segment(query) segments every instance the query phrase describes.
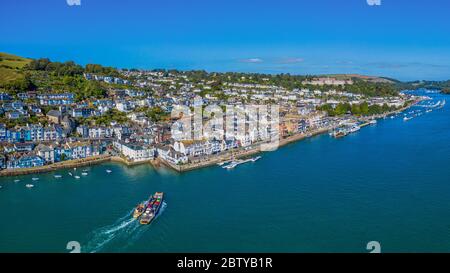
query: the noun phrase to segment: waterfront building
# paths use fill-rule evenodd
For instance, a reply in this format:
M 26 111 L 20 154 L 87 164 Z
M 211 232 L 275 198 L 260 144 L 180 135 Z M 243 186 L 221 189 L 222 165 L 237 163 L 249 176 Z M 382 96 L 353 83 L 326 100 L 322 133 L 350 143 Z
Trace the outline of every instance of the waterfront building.
M 155 155 L 155 150 L 152 148 L 141 145 L 131 143 L 127 143 L 120 141 L 114 141 L 113 145 L 121 154 L 130 159 L 134 161 L 139 161 L 153 159 Z
M 174 150 L 188 156 L 193 157 L 208 155 L 212 153 L 211 144 L 209 141 L 203 140 L 185 140 L 181 141 L 178 141 L 174 142 L 173 146 Z
M 159 157 L 163 160 L 172 164 L 177 165 L 184 164 L 188 162 L 188 156 L 179 152 L 176 151 L 173 147 L 169 146 L 159 146 L 157 149 L 158 158 Z
M 29 153 L 17 159 L 16 157 L 11 157 L 9 161 L 8 159 L 7 166 L 8 169 L 29 168 L 43 166 L 45 162 L 45 160 L 38 156 L 32 153 Z
M 55 161 L 55 152 L 53 147 L 52 146 L 48 146 L 43 144 L 39 144 L 35 149 L 36 154 L 40 157 L 44 159 L 46 163 L 54 163 Z

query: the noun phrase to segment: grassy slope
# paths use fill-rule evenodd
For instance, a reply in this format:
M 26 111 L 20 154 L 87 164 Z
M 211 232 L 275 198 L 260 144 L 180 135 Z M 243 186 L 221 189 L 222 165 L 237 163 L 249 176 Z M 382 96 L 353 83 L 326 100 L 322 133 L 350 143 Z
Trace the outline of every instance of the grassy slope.
M 17 79 L 23 76 L 20 70 L 20 69 L 31 61 L 32 60 L 28 59 L 10 54 L 0 52 L 0 85 Z

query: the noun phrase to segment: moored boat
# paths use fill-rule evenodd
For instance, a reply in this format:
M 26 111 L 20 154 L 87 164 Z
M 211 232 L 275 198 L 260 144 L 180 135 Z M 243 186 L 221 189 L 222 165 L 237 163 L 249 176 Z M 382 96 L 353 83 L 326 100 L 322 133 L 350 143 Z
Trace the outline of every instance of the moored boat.
M 354 125 L 349 128 L 349 132 L 352 133 L 359 131 L 361 128 L 361 127 L 357 125 Z
M 26 184 L 27 189 L 28 188 L 31 188 L 35 186 L 32 184 Z
M 257 157 L 250 159 L 254 162 L 262 158 L 261 156 L 257 156 Z

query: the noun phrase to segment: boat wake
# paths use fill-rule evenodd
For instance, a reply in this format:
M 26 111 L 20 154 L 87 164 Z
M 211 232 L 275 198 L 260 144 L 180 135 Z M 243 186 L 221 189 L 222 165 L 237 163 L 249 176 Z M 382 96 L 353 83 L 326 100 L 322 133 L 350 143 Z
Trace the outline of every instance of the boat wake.
M 128 248 L 138 241 L 151 225 L 141 225 L 138 220 L 134 219 L 132 216 L 134 209 L 133 209 L 124 216 L 117 220 L 114 224 L 97 229 L 91 232 L 88 236 L 87 242 L 81 251 L 90 253 L 101 252 L 101 251 L 112 252 Z M 160 211 L 156 217 L 155 220 L 162 214 L 167 206 L 168 205 L 163 201 Z

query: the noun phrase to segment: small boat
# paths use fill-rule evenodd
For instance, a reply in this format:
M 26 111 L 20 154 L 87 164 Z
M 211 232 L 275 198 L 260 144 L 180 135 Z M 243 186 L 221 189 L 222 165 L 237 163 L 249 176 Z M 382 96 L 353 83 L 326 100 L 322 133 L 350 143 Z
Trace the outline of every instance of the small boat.
M 81 173 L 83 176 L 87 176 L 89 174 L 87 172 L 83 172 Z
M 56 177 L 57 179 L 62 177 L 62 175 L 54 175 L 55 179 Z
M 111 173 L 112 171 L 108 169 L 106 171 L 107 173 Z
M 78 169 L 75 167 L 72 169 L 75 171 Z
M 15 183 L 20 182 L 20 179 L 15 179 L 14 181 Z
M 408 121 L 412 119 L 414 117 L 404 117 L 403 119 L 404 121 Z
M 231 162 L 231 160 L 227 160 L 229 161 L 225 161 L 217 163 L 218 166 L 224 166 L 222 165 L 227 164 Z
M 144 212 L 145 211 L 148 204 L 152 202 L 152 196 L 151 196 L 148 201 L 138 204 L 133 213 L 133 217 L 134 219 L 138 219 Z
M 373 119 L 374 120 L 370 120 L 369 124 L 373 125 L 376 124 L 377 124 L 377 120 Z
M 0 189 L 4 188 L 2 187 L 4 186 L 0 186 Z
M 257 157 L 250 159 L 254 162 L 262 158 L 261 156 L 257 156 Z
M 40 178 L 34 177 L 33 176 L 32 181 L 38 181 L 39 179 Z
M 222 167 L 222 168 L 227 169 L 232 169 L 234 168 L 242 162 L 239 160 L 237 161 L 233 161 L 228 165 Z
M 80 179 L 80 176 L 74 176 L 75 179 Z
M 67 173 L 71 176 L 72 176 L 74 175 L 70 172 Z
M 32 184 L 26 184 L 26 187 L 28 188 L 32 188 L 35 186 Z
M 347 131 L 340 129 L 333 131 L 330 135 L 335 138 L 340 138 L 345 136 L 349 133 Z

